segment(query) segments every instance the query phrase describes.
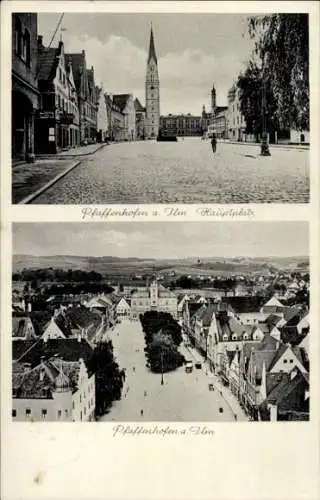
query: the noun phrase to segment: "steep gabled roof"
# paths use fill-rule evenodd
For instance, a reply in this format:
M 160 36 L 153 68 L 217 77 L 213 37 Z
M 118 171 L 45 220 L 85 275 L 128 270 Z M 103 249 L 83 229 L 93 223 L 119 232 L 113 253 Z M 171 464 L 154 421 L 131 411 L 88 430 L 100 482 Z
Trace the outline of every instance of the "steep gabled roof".
M 134 103 L 135 108 L 136 112 L 144 112 L 145 110 L 145 109 L 142 105 L 138 98 L 135 98 Z
M 264 307 L 268 306 L 269 307 L 284 307 L 284 305 L 274 296 L 268 300 L 266 304 L 264 304 Z
M 65 54 L 65 59 L 67 64 L 70 60 L 71 61 L 74 80 L 78 94 L 80 91 L 85 89 L 81 89 L 81 83 L 83 73 L 86 68 L 85 53 L 83 52 L 81 53 L 71 53 Z
M 47 81 L 49 80 L 53 80 L 56 74 L 56 70 L 59 63 L 60 46 L 57 48 L 44 48 L 38 52 L 38 81 L 43 80 Z
M 40 341 L 28 341 L 18 340 L 12 343 L 12 360 L 24 363 L 30 363 L 32 367 L 40 363 L 41 357 L 48 359 L 56 354 L 62 359 L 66 361 L 78 361 L 81 357 L 84 361 L 86 365 L 91 358 L 93 353 L 93 349 L 87 341 L 83 339 L 79 341 L 76 339 L 73 338 L 69 339 L 50 339 L 46 342 Z
M 208 305 L 204 305 L 197 311 L 196 315 L 196 319 L 200 321 L 202 321 L 202 325 L 205 327 L 209 327 L 211 324 L 214 313 L 214 307 L 213 303 Z
M 122 112 L 126 106 L 128 99 L 132 96 L 129 94 L 114 94 L 113 97 L 113 101 L 114 103 L 120 110 Z

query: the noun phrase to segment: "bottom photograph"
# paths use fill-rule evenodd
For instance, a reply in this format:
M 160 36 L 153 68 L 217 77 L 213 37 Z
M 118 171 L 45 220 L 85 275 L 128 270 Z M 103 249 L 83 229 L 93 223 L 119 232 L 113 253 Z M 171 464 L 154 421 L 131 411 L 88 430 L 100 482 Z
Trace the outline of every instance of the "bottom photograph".
M 201 422 L 288 421 L 309 420 L 309 236 L 308 222 L 178 222 L 57 223 L 13 223 L 12 293 L 12 421 L 47 422 L 59 421 L 80 422 Z

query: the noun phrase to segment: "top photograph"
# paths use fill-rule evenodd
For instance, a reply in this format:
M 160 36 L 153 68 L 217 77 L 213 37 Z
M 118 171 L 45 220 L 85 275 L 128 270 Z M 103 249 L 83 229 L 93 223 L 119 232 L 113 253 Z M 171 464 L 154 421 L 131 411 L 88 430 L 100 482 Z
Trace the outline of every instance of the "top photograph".
M 253 15 L 249 14 L 135 13 L 17 13 L 12 13 L 12 115 L 11 120 L 12 204 L 68 205 L 93 204 L 171 204 L 308 203 L 310 195 L 309 64 L 309 15 L 301 13 Z

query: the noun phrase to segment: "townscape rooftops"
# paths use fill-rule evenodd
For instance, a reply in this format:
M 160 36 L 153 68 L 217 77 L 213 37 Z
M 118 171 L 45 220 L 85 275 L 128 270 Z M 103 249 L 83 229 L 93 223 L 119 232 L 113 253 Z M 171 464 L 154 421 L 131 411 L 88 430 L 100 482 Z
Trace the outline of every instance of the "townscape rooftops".
M 60 48 L 53 48 L 44 48 L 39 52 L 38 57 L 38 80 L 42 80 L 46 81 L 54 79 L 56 73 L 56 69 L 59 63 L 59 59 L 58 57 L 60 53 Z
M 80 342 L 76 339 L 49 339 L 47 342 L 30 340 L 31 341 L 17 340 L 12 343 L 12 357 L 13 361 L 18 361 L 22 363 L 30 363 L 33 368 L 40 363 L 41 357 L 48 359 L 56 354 L 62 359 L 66 361 L 78 361 L 81 357 L 87 365 L 92 356 L 93 350 L 87 341 L 82 339 Z
M 299 370 L 295 368 L 292 373 L 286 374 L 282 374 L 282 376 L 277 384 L 273 386 L 269 393 L 267 390 L 267 401 L 277 405 L 279 411 L 306 411 L 308 404 L 305 397 L 305 392 L 309 390 L 309 385 L 308 381 Z M 267 389 L 268 387 L 268 379 L 271 375 L 267 375 Z M 270 380 L 269 382 L 269 388 L 271 388 Z
M 274 314 L 269 314 L 271 315 L 267 316 L 266 320 L 265 320 L 270 329 L 271 329 L 278 324 L 281 319 L 281 316 Z
M 61 389 L 70 390 L 74 392 L 77 390 L 78 378 L 78 374 L 80 369 L 80 365 L 79 361 L 73 362 L 65 361 L 52 358 L 39 364 L 35 367 L 30 369 L 21 369 L 18 363 L 13 363 L 12 380 L 13 397 L 17 398 L 36 399 L 52 399 L 54 391 Z
M 145 112 L 146 110 L 146 108 L 144 108 L 138 98 L 135 98 L 134 103 L 135 108 L 136 112 Z
M 30 318 L 24 315 L 22 316 L 13 316 L 12 319 L 12 337 L 15 338 L 24 338 L 26 335 L 28 326 L 32 328 L 33 328 L 32 322 L 31 322 Z
M 253 364 L 255 368 L 255 375 L 256 379 L 260 379 L 261 381 L 263 365 L 264 364 L 267 372 L 270 368 L 273 363 L 274 365 L 274 361 L 277 351 L 273 350 L 265 349 L 263 350 L 254 350 L 251 352 L 251 356 Z
M 66 313 L 68 317 L 74 326 L 79 328 L 83 328 L 85 329 L 92 325 L 96 326 L 96 327 L 100 325 L 101 321 L 101 315 L 97 312 L 91 311 L 84 307 L 74 307 L 67 310 Z
M 236 296 L 232 297 L 223 297 L 221 301 L 226 302 L 232 306 L 233 310 L 237 313 L 241 313 L 256 312 L 260 309 L 263 304 L 264 299 L 258 296 Z
M 131 97 L 131 94 L 114 94 L 113 97 L 113 101 L 115 105 L 119 108 L 122 113 L 127 104 L 128 99 Z
M 213 304 L 205 305 L 205 304 L 197 311 L 195 316 L 197 321 L 202 321 L 203 328 L 204 327 L 210 327 L 215 310 L 215 309 Z
M 275 307 L 282 307 L 283 309 L 284 305 L 274 296 L 273 295 L 264 305 L 264 307 L 274 306 Z
M 64 55 L 67 63 L 71 61 L 73 73 L 74 80 L 78 93 L 81 87 L 81 81 L 83 70 L 84 70 L 86 66 L 85 61 L 85 54 L 83 53 L 69 53 Z

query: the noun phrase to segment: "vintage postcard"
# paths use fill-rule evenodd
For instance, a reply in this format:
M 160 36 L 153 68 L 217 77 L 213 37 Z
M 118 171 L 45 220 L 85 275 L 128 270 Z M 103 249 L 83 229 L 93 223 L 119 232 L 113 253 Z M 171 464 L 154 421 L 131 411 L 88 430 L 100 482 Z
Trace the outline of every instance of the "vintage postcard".
M 1 420 L 2 449 L 1 496 L 4 500 L 98 500 L 319 500 L 319 482 L 319 294 L 319 7 L 316 2 L 54 2 L 4 1 L 1 6 Z

